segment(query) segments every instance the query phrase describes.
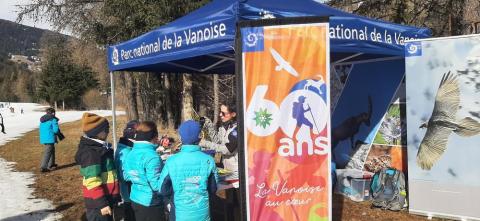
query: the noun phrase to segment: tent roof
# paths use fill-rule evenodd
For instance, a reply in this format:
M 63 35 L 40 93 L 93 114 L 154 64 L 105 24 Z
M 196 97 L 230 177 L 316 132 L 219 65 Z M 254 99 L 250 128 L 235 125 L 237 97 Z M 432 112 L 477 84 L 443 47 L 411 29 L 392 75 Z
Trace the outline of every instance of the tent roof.
M 110 71 L 126 70 L 133 71 L 166 72 L 213 73 L 234 73 L 234 48 L 236 25 L 238 21 L 274 18 L 313 16 L 330 16 L 330 41 L 331 52 L 337 55 L 331 57 L 338 60 L 348 58 L 353 54 L 356 59 L 375 57 L 403 56 L 403 41 L 407 39 L 429 37 L 431 33 L 430 29 L 406 26 L 368 18 L 352 14 L 329 7 L 314 0 L 213 0 L 212 2 L 197 10 L 168 24 L 133 39 L 108 47 L 108 65 Z

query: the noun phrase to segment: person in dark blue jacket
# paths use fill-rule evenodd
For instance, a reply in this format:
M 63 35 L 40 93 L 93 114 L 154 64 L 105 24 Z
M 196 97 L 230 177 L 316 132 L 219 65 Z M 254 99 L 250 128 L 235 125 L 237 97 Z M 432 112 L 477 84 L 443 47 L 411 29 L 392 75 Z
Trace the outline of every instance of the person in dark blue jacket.
M 182 142 L 181 151 L 168 159 L 162 171 L 160 180 L 161 184 L 161 193 L 166 196 L 171 195 L 173 189 L 173 201 L 170 213 L 170 221 L 210 221 L 209 200 L 209 194 L 213 194 L 217 191 L 218 175 L 214 159 L 210 156 L 202 152 L 198 145 L 201 129 L 200 124 L 192 120 L 190 120 L 181 124 L 179 128 L 179 132 Z
M 57 143 L 57 137 L 60 132 L 58 124 L 58 119 L 55 115 L 55 109 L 50 107 L 46 109 L 46 114 L 41 117 L 40 120 L 39 132 L 40 134 L 40 143 L 46 146 L 45 147 L 43 158 L 40 167 L 42 172 L 47 172 L 51 170 L 57 166 L 55 162 L 55 143 Z
M 159 192 L 160 188 L 159 184 L 160 175 L 163 165 L 159 155 L 157 154 L 156 149 L 159 146 L 156 143 L 158 136 L 158 132 L 156 124 L 150 121 L 145 121 L 140 123 L 136 130 L 135 139 L 132 150 L 128 154 L 123 165 L 123 179 L 132 183 L 130 195 L 130 198 L 136 221 L 154 221 L 163 220 L 164 216 L 163 205 L 163 201 Z

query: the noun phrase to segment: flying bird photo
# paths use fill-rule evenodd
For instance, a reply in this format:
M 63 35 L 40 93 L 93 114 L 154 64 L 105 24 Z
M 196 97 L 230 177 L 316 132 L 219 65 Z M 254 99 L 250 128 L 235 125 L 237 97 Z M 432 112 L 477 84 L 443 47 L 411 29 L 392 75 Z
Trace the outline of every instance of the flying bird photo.
M 449 72 L 444 74 L 440 83 L 435 99 L 434 107 L 431 115 L 427 122 L 424 123 L 419 127 L 427 129 L 424 137 L 420 144 L 420 145 L 417 155 L 417 165 L 424 170 L 430 170 L 446 150 L 449 137 L 452 132 L 463 137 L 468 137 L 478 135 L 480 132 L 480 123 L 472 118 L 468 117 L 458 120 L 456 116 L 459 109 L 460 99 L 460 91 L 457 77 L 453 74 Z
M 282 70 L 284 70 L 296 77 L 299 75 L 297 71 L 291 66 L 289 62 L 284 59 L 275 49 L 271 48 L 270 47 L 270 52 L 272 56 L 277 63 L 278 64 L 275 68 L 276 71 L 278 72 Z

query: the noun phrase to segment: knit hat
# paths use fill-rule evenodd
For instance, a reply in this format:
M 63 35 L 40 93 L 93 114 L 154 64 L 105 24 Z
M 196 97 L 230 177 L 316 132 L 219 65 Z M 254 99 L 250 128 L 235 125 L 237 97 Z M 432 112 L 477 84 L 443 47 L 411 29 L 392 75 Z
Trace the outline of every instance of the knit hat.
M 82 129 L 85 134 L 89 137 L 95 137 L 100 133 L 103 131 L 108 131 L 109 127 L 109 123 L 107 119 L 105 118 L 92 113 L 84 113 L 82 117 Z
M 139 122 L 138 120 L 133 120 L 128 122 L 124 130 L 123 131 L 123 137 L 129 139 L 133 139 L 135 135 L 136 130 L 137 126 L 138 128 Z
M 201 128 L 199 123 L 193 120 L 190 120 L 183 122 L 180 126 L 178 130 L 181 138 L 182 144 L 186 144 L 187 145 L 191 144 L 195 144 L 200 140 L 199 135 L 200 137 Z

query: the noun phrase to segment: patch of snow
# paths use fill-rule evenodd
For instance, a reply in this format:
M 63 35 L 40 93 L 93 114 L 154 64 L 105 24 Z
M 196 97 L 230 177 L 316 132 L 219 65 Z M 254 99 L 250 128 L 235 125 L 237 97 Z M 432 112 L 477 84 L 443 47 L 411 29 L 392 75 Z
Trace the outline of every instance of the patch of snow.
M 47 221 L 60 220 L 61 214 L 53 212 L 55 208 L 49 200 L 35 198 L 32 194 L 34 190 L 28 186 L 35 182 L 33 173 L 27 172 L 20 172 L 14 171 L 13 167 L 15 163 L 5 161 L 4 159 L 0 158 L 0 192 L 2 207 L 0 211 L 0 220 L 7 221 L 35 221 L 40 220 Z M 0 133 L 0 147 L 8 142 L 19 138 L 28 132 L 39 128 L 39 118 L 44 115 L 47 106 L 31 103 L 10 103 L 0 102 L 0 112 L 3 116 L 6 134 Z M 83 113 L 88 111 L 57 111 L 56 115 L 59 119 L 59 124 L 80 120 Z M 103 116 L 111 116 L 111 110 L 88 110 L 91 112 Z M 10 107 L 14 107 L 14 113 L 10 112 Z M 117 111 L 117 116 L 125 113 Z M 23 108 L 23 114 L 20 112 Z

